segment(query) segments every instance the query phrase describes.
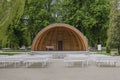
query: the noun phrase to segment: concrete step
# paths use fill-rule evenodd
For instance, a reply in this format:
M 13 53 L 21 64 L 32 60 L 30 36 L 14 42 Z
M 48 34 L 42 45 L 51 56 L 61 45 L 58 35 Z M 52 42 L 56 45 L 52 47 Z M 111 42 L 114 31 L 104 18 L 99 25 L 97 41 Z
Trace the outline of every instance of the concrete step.
M 36 55 L 34 54 L 41 55 L 52 55 L 52 58 L 55 59 L 62 59 L 68 54 L 86 54 L 86 55 L 90 54 L 89 51 L 31 51 L 30 55 L 31 54 Z

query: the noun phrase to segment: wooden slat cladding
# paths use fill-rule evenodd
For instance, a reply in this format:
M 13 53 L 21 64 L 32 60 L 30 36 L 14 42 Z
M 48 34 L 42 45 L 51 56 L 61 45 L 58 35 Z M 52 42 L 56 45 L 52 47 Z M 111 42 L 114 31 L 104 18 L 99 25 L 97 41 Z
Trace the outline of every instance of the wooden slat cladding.
M 59 49 L 65 51 L 86 51 L 88 49 L 88 45 L 86 40 L 80 31 L 79 31 L 75 28 L 69 25 L 65 24 L 53 24 L 55 25 L 51 25 L 46 27 L 42 30 L 40 31 L 36 37 L 33 42 L 32 49 L 34 51 L 44 51 L 48 50 L 59 51 Z M 51 49 L 48 49 L 49 48 Z

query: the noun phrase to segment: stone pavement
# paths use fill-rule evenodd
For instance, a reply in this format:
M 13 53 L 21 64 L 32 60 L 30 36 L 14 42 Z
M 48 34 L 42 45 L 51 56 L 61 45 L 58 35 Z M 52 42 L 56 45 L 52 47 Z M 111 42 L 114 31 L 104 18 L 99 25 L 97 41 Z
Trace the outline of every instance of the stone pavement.
M 50 61 L 53 62 L 46 68 L 0 68 L 0 80 L 120 80 L 120 68 L 116 67 L 100 67 L 92 66 L 81 68 L 83 67 L 71 67 L 69 68 L 65 66 L 65 64 L 62 59 L 57 59 L 59 60 L 54 60 Z

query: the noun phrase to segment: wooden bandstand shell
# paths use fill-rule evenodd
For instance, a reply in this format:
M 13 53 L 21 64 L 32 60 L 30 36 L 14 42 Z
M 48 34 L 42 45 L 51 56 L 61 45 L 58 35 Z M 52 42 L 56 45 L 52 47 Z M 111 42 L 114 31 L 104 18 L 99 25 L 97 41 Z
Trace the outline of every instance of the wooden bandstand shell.
M 86 39 L 82 33 L 74 27 L 70 25 L 66 24 L 53 24 L 51 25 L 50 25 L 41 30 L 36 36 L 33 42 L 32 47 L 32 51 L 87 51 L 88 49 L 88 44 Z

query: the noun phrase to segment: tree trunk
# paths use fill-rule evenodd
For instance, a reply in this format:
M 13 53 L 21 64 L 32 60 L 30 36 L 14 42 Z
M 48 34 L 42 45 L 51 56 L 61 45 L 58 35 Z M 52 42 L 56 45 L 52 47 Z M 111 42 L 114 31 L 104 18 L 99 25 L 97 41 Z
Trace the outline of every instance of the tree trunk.
M 120 56 L 120 47 L 118 47 L 118 53 Z

